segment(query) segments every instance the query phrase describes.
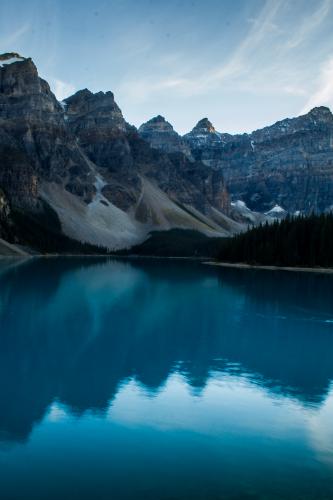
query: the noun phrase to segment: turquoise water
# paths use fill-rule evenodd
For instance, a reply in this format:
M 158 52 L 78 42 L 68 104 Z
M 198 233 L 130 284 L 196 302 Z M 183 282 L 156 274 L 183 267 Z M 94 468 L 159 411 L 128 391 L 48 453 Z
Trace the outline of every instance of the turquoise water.
M 333 499 L 333 277 L 315 274 L 223 269 L 184 261 L 152 260 L 113 261 L 85 258 L 53 258 L 28 261 L 0 261 L 0 499 L 166 499 L 246 499 Z

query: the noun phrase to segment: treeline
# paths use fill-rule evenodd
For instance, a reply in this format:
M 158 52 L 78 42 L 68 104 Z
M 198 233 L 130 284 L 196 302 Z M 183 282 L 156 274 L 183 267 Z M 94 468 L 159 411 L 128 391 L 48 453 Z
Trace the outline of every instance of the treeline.
M 141 256 L 166 257 L 174 257 L 217 258 L 224 238 L 215 238 L 209 237 L 195 230 L 183 229 L 171 229 L 167 231 L 155 231 L 151 233 L 149 238 L 144 242 L 129 249 L 115 252 L 117 255 L 124 256 L 130 255 Z
M 269 224 L 267 223 L 251 229 L 245 233 L 238 235 L 223 243 L 219 256 L 219 260 L 227 262 L 282 266 L 327 267 L 333 267 L 333 214 L 328 214 L 308 216 L 291 217 Z

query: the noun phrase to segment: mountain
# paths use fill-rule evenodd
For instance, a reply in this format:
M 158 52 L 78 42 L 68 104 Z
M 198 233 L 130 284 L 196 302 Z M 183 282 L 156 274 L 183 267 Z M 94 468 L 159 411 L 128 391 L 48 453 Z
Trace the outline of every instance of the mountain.
M 200 120 L 192 130 L 192 131 L 184 135 L 184 139 L 188 144 L 191 150 L 196 158 L 204 160 L 206 164 L 214 166 L 214 162 L 210 161 L 211 152 L 221 150 L 226 142 L 233 137 L 229 134 L 222 134 L 216 131 L 214 127 L 207 117 Z M 210 152 L 209 156 L 205 158 L 204 150 Z
M 264 129 L 255 131 L 250 136 L 238 138 L 234 141 L 227 144 L 221 166 L 231 192 L 235 197 L 243 199 L 251 209 L 263 211 L 269 210 L 276 204 L 291 213 L 299 212 L 308 213 L 330 210 L 333 198 L 333 116 L 328 108 L 320 107 L 312 110 L 306 115 L 297 118 L 284 120 Z M 244 161 L 240 162 L 236 152 L 237 148 L 242 150 Z
M 327 107 L 319 107 L 313 109 L 306 115 L 291 119 L 286 119 L 250 134 L 234 135 L 218 133 L 207 119 L 201 120 L 192 131 L 184 136 L 190 147 L 194 158 L 215 169 L 222 170 L 228 190 L 233 201 L 241 200 L 251 211 L 270 212 L 276 206 L 289 213 L 299 213 L 323 212 L 331 209 L 333 205 L 333 115 Z
M 190 148 L 186 141 L 182 139 L 180 135 L 175 131 L 170 123 L 166 121 L 164 117 L 158 115 L 140 126 L 138 130 L 139 135 L 150 144 L 152 148 L 158 149 L 167 153 L 181 152 L 191 160 L 193 160 Z
M 251 225 L 283 218 L 289 213 L 294 214 L 331 211 L 333 206 L 333 116 L 328 108 L 319 107 L 300 117 L 281 121 L 250 134 L 235 135 L 217 132 L 208 118 L 201 119 L 191 132 L 181 137 L 160 114 L 137 129 L 126 122 L 112 92 L 92 92 L 84 88 L 60 103 L 51 91 L 47 82 L 41 78 L 33 61 L 16 53 L 0 54 L 0 238 L 19 248 L 31 247 L 45 251 L 79 251 L 78 242 L 84 244 L 83 251 L 119 250 L 141 244 L 155 231 L 181 230 L 198 231 L 207 236 L 224 237 L 239 233 Z
M 0 186 L 3 202 L 0 208 L 0 237 L 12 239 L 11 243 L 30 244 L 27 228 L 31 224 L 40 226 L 35 234 L 57 232 L 69 239 L 112 249 L 126 248 L 144 241 L 152 231 L 176 228 L 195 230 L 210 236 L 227 236 L 242 230 L 242 225 L 228 217 L 231 206 L 222 171 L 212 169 L 199 160 L 193 159 L 185 142 L 181 138 L 177 148 L 153 148 L 149 141 L 141 137 L 135 128 L 126 122 L 111 92 L 93 93 L 86 89 L 78 92 L 61 103 L 55 98 L 47 82 L 40 78 L 36 67 L 32 60 L 13 53 L 0 55 Z M 172 127 L 164 123 L 161 128 L 169 129 L 165 136 L 172 137 Z

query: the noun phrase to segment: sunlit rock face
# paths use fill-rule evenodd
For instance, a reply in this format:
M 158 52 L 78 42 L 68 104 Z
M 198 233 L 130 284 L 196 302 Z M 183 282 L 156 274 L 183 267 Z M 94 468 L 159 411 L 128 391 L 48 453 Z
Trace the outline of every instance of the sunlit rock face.
M 192 131 L 184 135 L 184 138 L 191 148 L 191 150 L 199 150 L 202 148 L 209 147 L 213 148 L 216 147 L 220 148 L 223 143 L 222 134 L 216 131 L 212 123 L 207 119 L 209 118 L 205 118 L 200 120 L 192 130 Z
M 193 156 L 196 160 L 201 161 L 206 165 L 214 169 L 220 169 L 220 159 L 223 154 L 223 150 L 224 146 L 229 140 L 233 139 L 233 136 L 229 134 L 224 134 L 217 132 L 215 128 L 208 118 L 205 118 L 200 120 L 192 130 L 192 131 L 182 136 L 189 146 Z

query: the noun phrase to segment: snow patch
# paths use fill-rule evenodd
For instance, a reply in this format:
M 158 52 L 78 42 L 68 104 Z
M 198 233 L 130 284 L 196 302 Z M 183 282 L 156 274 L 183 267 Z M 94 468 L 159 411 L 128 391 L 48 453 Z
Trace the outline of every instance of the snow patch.
M 16 62 L 20 62 L 26 60 L 22 57 L 11 57 L 11 58 L 4 60 L 0 60 L 0 67 L 4 67 L 3 66 L 12 64 Z
M 231 206 L 234 210 L 236 214 L 237 214 L 243 218 L 243 222 L 249 222 L 253 224 L 257 224 L 266 220 L 265 216 L 266 215 L 261 213 L 253 211 L 248 207 L 247 206 L 245 202 L 241 200 L 236 200 L 238 201 L 231 202 Z
M 286 210 L 285 210 L 280 206 L 277 203 L 272 209 L 265 213 L 266 216 L 273 217 L 273 218 L 276 217 L 278 218 L 286 214 Z
M 271 210 L 267 212 L 267 214 L 274 213 L 284 213 L 285 211 L 282 207 L 276 204 Z
M 244 201 L 238 200 L 235 202 L 231 202 L 231 206 L 235 207 L 236 208 L 242 209 L 249 210 L 249 209 L 245 203 Z
M 97 203 L 101 201 L 103 201 L 108 205 L 109 203 L 107 199 L 102 195 L 102 190 L 107 184 L 103 178 L 99 175 L 97 174 L 95 178 L 95 181 L 94 186 L 96 190 L 96 193 L 94 199 L 90 204 Z

